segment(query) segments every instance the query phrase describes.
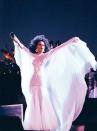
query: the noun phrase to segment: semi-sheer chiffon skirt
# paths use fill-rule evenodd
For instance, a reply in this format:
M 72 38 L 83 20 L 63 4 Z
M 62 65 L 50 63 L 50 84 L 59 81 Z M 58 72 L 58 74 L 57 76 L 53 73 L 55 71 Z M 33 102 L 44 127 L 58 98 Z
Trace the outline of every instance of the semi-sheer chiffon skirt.
M 25 99 L 27 100 L 26 103 L 27 101 L 27 106 L 25 114 L 25 116 L 23 124 L 25 130 L 49 130 L 53 131 L 54 130 L 58 127 L 57 118 L 52 106 L 52 104 L 50 102 L 49 97 L 47 93 L 44 94 L 46 95 L 42 95 L 41 90 L 41 88 L 37 86 L 36 87 L 32 87 L 31 92 L 29 95 L 29 99 Z

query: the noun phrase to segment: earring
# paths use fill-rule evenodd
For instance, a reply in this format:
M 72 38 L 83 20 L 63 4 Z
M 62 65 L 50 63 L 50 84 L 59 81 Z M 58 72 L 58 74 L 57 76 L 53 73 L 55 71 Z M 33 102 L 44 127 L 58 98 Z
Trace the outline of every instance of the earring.
M 37 48 L 35 51 L 37 52 Z

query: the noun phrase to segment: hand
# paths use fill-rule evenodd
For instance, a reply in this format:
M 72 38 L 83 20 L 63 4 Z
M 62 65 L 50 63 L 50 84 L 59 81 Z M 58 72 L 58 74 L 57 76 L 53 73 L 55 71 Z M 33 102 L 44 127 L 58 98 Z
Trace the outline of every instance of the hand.
M 79 37 L 74 37 L 72 38 L 72 42 L 78 43 L 77 42 L 79 41 Z
M 14 38 L 14 33 L 12 31 L 10 34 L 11 38 Z

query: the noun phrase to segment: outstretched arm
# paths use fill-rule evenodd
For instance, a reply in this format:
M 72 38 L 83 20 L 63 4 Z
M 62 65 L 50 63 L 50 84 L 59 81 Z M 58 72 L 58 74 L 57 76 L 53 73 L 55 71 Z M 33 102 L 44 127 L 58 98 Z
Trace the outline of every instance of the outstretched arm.
M 16 62 L 19 67 L 21 67 L 21 62 L 22 58 L 21 60 L 21 54 L 23 47 L 23 46 L 14 34 L 13 32 L 9 34 L 11 35 L 10 36 L 13 41 L 15 49 L 15 54 L 14 55 Z
M 79 38 L 78 37 L 74 37 L 72 38 L 66 42 L 55 48 L 50 50 L 51 51 L 47 52 L 47 55 L 50 55 L 62 48 L 68 45 L 73 43 L 77 43 L 79 40 Z
M 32 56 L 34 56 L 34 53 L 30 52 L 30 50 L 23 45 L 15 35 L 13 32 L 11 33 L 10 34 L 11 38 L 13 41 L 15 47 L 22 49 L 28 53 Z
M 84 61 L 84 63 L 89 63 L 87 64 L 91 65 L 91 66 L 95 71 L 97 68 L 97 62 L 95 61 L 95 57 L 94 56 L 91 52 L 87 46 L 87 44 L 83 41 L 81 40 L 77 37 L 73 37 L 73 38 L 57 47 L 53 49 L 46 53 L 48 57 L 49 56 L 50 56 L 55 52 L 56 52 L 62 48 L 65 48 L 63 47 L 68 46 L 68 49 L 69 49 L 73 56 L 74 55 L 77 61 L 78 57 L 80 60 Z M 71 45 L 69 46 L 67 45 Z M 89 67 L 90 69 L 90 66 Z
M 10 34 L 10 36 L 14 43 L 14 45 L 17 45 L 22 49 L 28 50 L 18 39 L 12 31 Z
M 33 53 L 30 52 L 29 49 L 26 48 L 18 39 L 14 34 L 15 33 L 10 33 L 11 38 L 13 41 L 15 48 L 15 55 L 14 55 L 16 62 L 19 67 L 21 67 L 22 61 L 23 59 L 27 59 L 29 56 L 33 56 Z M 25 56 L 26 56 L 26 57 L 25 58 Z

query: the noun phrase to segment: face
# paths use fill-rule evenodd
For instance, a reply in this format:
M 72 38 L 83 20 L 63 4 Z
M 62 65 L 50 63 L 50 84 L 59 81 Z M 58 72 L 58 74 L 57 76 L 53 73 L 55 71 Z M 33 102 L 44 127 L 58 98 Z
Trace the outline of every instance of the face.
M 39 54 L 40 54 L 44 52 L 45 48 L 45 43 L 43 41 L 39 41 L 37 44 L 36 50 L 38 55 Z

